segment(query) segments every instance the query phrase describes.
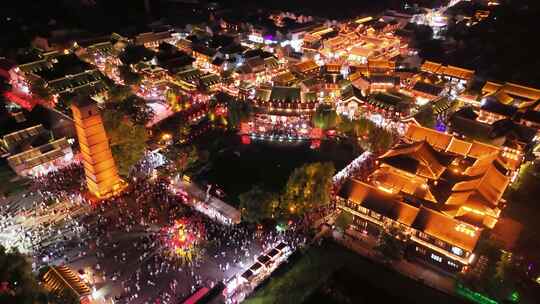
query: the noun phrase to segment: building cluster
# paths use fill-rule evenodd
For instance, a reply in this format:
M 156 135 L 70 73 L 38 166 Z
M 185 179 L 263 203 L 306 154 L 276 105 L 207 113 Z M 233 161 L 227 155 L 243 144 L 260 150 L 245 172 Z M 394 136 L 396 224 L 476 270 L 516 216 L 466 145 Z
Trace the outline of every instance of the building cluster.
M 400 143 L 377 158 L 374 170 L 364 179 L 351 178 L 341 189 L 338 195 L 339 208 L 353 216 L 353 233 L 360 233 L 378 235 L 382 229 L 393 227 L 400 229 L 409 241 L 406 251 L 409 256 L 439 267 L 450 272 L 464 271 L 476 261 L 475 250 L 483 232 L 498 229 L 500 215 L 507 202 L 501 197 L 508 186 L 515 178 L 521 161 L 507 156 L 501 148 L 476 141 L 463 140 L 453 135 L 411 124 Z
M 404 243 L 407 257 L 450 273 L 466 272 L 478 262 L 478 245 L 486 238 L 495 238 L 511 250 L 520 232 L 501 215 L 509 203 L 502 196 L 514 181 L 523 162 L 540 157 L 540 90 L 518 84 L 488 81 L 473 89 L 479 81 L 474 70 L 432 61 L 421 61 L 405 34 L 408 23 L 426 24 L 434 28 L 438 38 L 448 23 L 445 11 L 460 0 L 452 0 L 449 5 L 414 16 L 391 11 L 376 17 L 364 17 L 337 22 L 287 12 L 266 14 L 258 12 L 240 16 L 225 12 L 212 16 L 214 25 L 200 24 L 123 36 L 118 34 L 54 45 L 40 38 L 33 41 L 35 48 L 15 61 L 0 57 L 0 75 L 11 87 L 4 95 L 11 103 L 6 112 L 7 120 L 0 121 L 0 153 L 12 170 L 21 176 L 38 177 L 78 161 L 84 167 L 87 189 L 95 197 L 102 198 L 119 193 L 126 185 L 119 175 L 99 110 L 116 86 L 124 86 L 147 103 L 157 115 L 147 128 L 161 132 L 170 124 L 183 145 L 216 124 L 216 117 L 238 116 L 232 105 L 250 110 L 249 120 L 240 122 L 239 133 L 244 144 L 257 140 L 286 142 L 305 141 L 319 142 L 326 134 L 314 126 L 313 117 L 321 106 L 351 120 L 365 118 L 401 137 L 397 143 L 382 153 L 367 151 L 348 167 L 335 185 L 337 209 L 353 218 L 345 233 L 352 237 L 376 236 L 398 229 L 397 238 Z M 225 292 L 234 298 L 242 299 L 275 270 L 291 253 L 287 245 L 281 243 L 263 252 L 243 273 L 227 281 Z M 91 292 L 69 268 L 53 266 L 44 276 L 44 287 L 51 291 L 72 289 L 84 304 Z M 226 224 L 238 224 L 242 213 L 219 200 L 207 202 L 195 203 L 194 208 Z M 422 127 L 417 118 L 426 113 L 435 121 L 433 128 Z M 465 20 L 472 24 L 486 18 L 489 12 L 479 11 L 475 16 Z M 159 144 L 172 141 L 172 134 L 162 132 Z M 327 135 L 335 135 L 337 130 L 325 130 Z M 189 134 L 181 130 L 187 122 Z M 76 137 L 78 144 L 76 151 L 72 149 Z

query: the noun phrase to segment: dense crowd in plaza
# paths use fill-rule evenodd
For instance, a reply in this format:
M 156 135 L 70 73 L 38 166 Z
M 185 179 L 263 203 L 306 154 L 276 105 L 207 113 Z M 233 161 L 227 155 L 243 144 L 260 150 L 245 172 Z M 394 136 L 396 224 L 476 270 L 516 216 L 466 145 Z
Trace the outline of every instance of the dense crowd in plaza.
M 12 228 L 13 235 L 19 235 L 22 242 L 28 242 L 28 250 L 34 252 L 36 270 L 46 265 L 66 264 L 77 270 L 88 283 L 96 287 L 94 293 L 108 303 L 141 303 L 174 303 L 189 296 L 201 287 L 213 287 L 218 281 L 224 281 L 250 263 L 259 253 L 268 249 L 280 241 L 286 241 L 291 245 L 305 243 L 306 239 L 296 232 L 295 226 L 286 232 L 254 231 L 254 227 L 243 225 L 229 226 L 217 223 L 183 204 L 183 197 L 170 192 L 170 182 L 166 177 L 152 178 L 150 167 L 155 163 L 148 159 L 133 170 L 130 185 L 122 194 L 93 203 L 82 195 L 80 184 L 82 177 L 80 165 L 74 165 L 35 179 L 32 187 L 31 206 L 2 206 L 2 229 Z M 178 218 L 188 218 L 190 225 L 201 225 L 205 228 L 193 251 L 193 259 L 172 254 L 163 232 L 163 227 L 171 227 Z M 28 225 L 21 222 L 21 216 L 31 217 L 36 221 Z M 37 219 L 44 216 L 51 217 L 39 223 Z

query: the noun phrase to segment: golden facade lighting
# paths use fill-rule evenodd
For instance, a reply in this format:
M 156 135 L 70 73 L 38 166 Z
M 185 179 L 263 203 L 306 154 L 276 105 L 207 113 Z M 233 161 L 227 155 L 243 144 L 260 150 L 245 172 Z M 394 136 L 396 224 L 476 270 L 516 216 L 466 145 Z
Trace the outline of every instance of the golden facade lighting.
M 117 193 L 122 190 L 123 182 L 119 177 L 116 165 L 112 155 L 108 139 L 103 124 L 102 119 L 96 104 L 91 98 L 87 97 L 84 99 L 79 99 L 73 102 L 71 107 L 73 114 L 85 172 L 87 186 L 89 191 L 98 198 L 103 198 Z

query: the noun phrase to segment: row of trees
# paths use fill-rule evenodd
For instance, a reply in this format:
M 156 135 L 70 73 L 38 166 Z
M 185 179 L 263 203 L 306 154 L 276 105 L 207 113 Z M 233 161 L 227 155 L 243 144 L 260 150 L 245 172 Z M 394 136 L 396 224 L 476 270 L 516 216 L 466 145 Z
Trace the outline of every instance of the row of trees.
M 291 174 L 282 192 L 278 193 L 267 191 L 260 185 L 255 186 L 249 191 L 240 195 L 239 197 L 242 216 L 245 221 L 256 223 L 260 223 L 268 219 L 290 218 L 291 217 L 301 216 L 313 209 L 329 204 L 331 199 L 332 178 L 335 172 L 334 167 L 332 163 L 311 163 L 295 169 Z

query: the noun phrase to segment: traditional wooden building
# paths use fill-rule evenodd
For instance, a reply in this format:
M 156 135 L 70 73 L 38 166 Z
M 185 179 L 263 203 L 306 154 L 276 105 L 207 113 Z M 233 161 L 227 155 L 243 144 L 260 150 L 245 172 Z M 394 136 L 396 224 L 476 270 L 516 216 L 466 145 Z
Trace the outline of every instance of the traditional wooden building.
M 290 86 L 294 84 L 297 80 L 297 78 L 290 72 L 286 72 L 279 74 L 272 78 L 273 83 L 277 86 Z
M 160 43 L 165 42 L 169 43 L 170 42 L 174 42 L 174 38 L 171 31 L 164 31 L 160 32 L 149 32 L 138 34 L 140 35 L 135 36 L 134 40 L 135 44 L 139 45 L 143 45 L 147 48 L 154 48 L 154 49 L 158 47 Z
M 254 56 L 256 57 L 251 57 L 245 60 L 243 64 L 238 68 L 236 72 L 237 72 L 241 81 L 253 82 L 257 84 L 271 80 L 276 74 L 282 72 L 283 65 L 273 56 L 266 57 Z
M 255 97 L 252 101 L 256 111 L 262 113 L 287 116 L 312 115 L 316 108 L 318 102 L 315 93 L 311 92 L 302 92 L 300 88 L 292 87 L 286 87 L 274 86 L 272 87 L 261 87 L 256 90 Z
M 446 66 L 439 63 L 434 62 L 430 61 L 425 61 L 422 65 L 420 69 L 423 72 L 440 76 L 450 80 L 462 81 L 463 83 L 467 83 L 471 81 L 475 75 L 475 71 L 467 69 L 449 65 Z
M 7 159 L 9 165 L 18 175 L 34 177 L 43 175 L 56 170 L 70 164 L 73 160 L 73 152 L 66 138 L 62 138 L 28 149 L 16 154 L 11 155 Z
M 60 294 L 64 294 L 68 292 L 73 293 L 79 300 L 81 304 L 91 304 L 91 290 L 80 278 L 75 272 L 65 265 L 60 266 L 51 266 L 47 272 L 44 275 L 42 279 L 43 285 L 48 291 Z
M 313 60 L 307 60 L 290 66 L 290 71 L 298 73 L 304 76 L 314 75 L 318 75 L 320 71 L 320 66 Z
M 503 84 L 487 81 L 481 90 L 484 97 L 492 95 L 501 94 L 497 96 L 502 99 L 503 103 L 515 103 L 517 102 L 516 106 L 526 106 L 528 102 L 536 101 L 540 99 L 540 89 L 525 86 L 507 82 Z M 523 105 L 520 103 L 524 103 Z
M 353 215 L 353 228 L 360 232 L 377 235 L 381 229 L 387 229 L 392 226 L 400 228 L 410 241 L 407 252 L 410 256 L 439 267 L 446 271 L 455 272 L 464 270 L 474 262 L 474 252 L 483 229 L 491 229 L 495 226 L 506 203 L 502 197 L 515 172 L 518 164 L 507 158 L 502 149 L 477 142 L 468 142 L 448 134 L 442 133 L 412 124 L 407 131 L 402 142 L 378 158 L 376 162 L 377 168 L 363 181 L 351 179 L 339 190 L 338 203 L 340 209 Z
M 444 91 L 444 87 L 437 85 L 431 84 L 426 82 L 418 81 L 414 85 L 411 89 L 411 93 L 415 98 L 418 104 L 422 105 L 432 101 L 440 97 Z

